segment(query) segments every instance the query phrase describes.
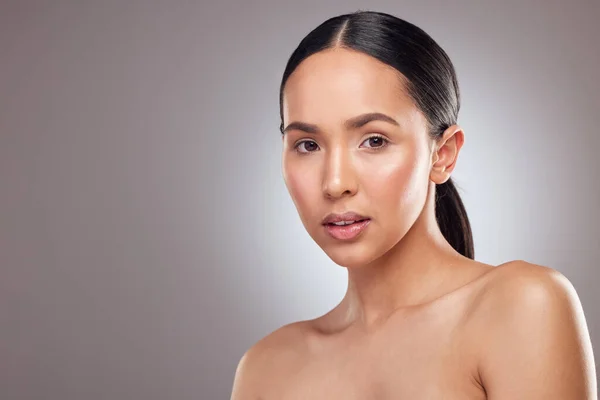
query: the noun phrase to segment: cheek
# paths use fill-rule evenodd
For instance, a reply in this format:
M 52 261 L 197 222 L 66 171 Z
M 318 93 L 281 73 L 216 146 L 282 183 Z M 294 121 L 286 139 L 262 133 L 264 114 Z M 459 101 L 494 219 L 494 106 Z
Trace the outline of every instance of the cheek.
M 419 206 L 420 202 L 425 195 L 427 187 L 427 170 L 418 151 L 404 151 L 403 154 L 392 154 L 384 160 L 378 160 L 377 164 L 364 169 L 372 172 L 367 176 L 363 176 L 363 185 L 371 204 L 378 205 L 375 211 L 381 213 L 380 217 L 393 214 L 410 212 L 409 209 Z
M 298 165 L 284 161 L 283 168 L 283 173 L 285 184 L 296 207 L 300 216 L 303 221 L 311 217 L 309 213 L 315 208 L 313 204 L 320 188 L 318 180 L 319 175 L 309 168 L 304 168 Z

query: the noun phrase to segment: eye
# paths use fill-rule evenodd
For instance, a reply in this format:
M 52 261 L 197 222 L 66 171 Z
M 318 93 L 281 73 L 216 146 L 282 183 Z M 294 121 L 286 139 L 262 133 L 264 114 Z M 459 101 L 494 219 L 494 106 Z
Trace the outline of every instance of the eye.
M 298 152 L 303 154 L 313 152 L 313 151 L 309 149 L 313 149 L 318 146 L 315 141 L 309 140 L 305 140 L 298 142 L 294 147 L 294 149 Z M 308 146 L 304 146 L 304 150 L 304 151 L 299 150 L 303 147 L 304 144 L 309 144 Z
M 380 135 L 375 135 L 366 139 L 363 143 L 368 142 L 371 146 L 366 148 L 368 148 L 379 149 L 385 147 L 389 142 L 387 139 Z

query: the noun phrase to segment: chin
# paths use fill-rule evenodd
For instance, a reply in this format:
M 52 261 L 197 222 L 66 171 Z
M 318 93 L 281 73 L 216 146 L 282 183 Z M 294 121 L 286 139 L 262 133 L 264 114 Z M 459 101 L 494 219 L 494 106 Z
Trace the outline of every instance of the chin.
M 321 243 L 319 244 L 321 248 L 334 263 L 340 266 L 348 268 L 359 268 L 369 264 L 379 257 L 377 251 L 373 246 L 369 246 L 366 242 L 346 243 L 330 243 L 325 244 Z
M 386 253 L 389 249 L 393 247 L 393 243 L 385 243 L 377 239 L 377 235 L 373 235 L 374 232 L 363 232 L 364 234 L 351 241 L 341 241 L 330 236 L 324 231 L 321 225 L 318 229 L 311 229 L 307 231 L 313 240 L 326 254 L 334 263 L 340 266 L 350 268 L 358 268 L 368 265 Z

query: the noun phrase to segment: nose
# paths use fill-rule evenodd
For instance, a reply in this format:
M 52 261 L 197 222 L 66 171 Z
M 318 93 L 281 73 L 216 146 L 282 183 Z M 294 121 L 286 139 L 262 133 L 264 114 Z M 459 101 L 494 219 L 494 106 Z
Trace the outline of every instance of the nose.
M 353 196 L 357 190 L 357 184 L 354 167 L 352 162 L 351 155 L 346 152 L 341 147 L 331 150 L 326 157 L 323 180 L 323 192 L 326 198 L 335 199 L 345 196 Z

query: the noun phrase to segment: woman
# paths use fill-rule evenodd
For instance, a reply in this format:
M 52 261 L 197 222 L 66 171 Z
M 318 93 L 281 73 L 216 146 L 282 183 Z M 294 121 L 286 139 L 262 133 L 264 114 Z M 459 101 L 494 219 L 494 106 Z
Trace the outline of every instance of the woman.
M 457 123 L 460 101 L 456 73 L 447 55 L 430 36 L 414 25 L 385 13 L 357 12 L 328 19 L 304 38 L 290 59 L 284 73 L 280 94 L 283 142 L 282 168 L 285 182 L 307 232 L 335 263 L 348 269 L 348 288 L 344 298 L 333 310 L 316 319 L 288 324 L 259 341 L 242 357 L 234 379 L 232 400 L 262 399 L 417 399 L 573 400 L 596 399 L 595 369 L 591 344 L 581 304 L 571 283 L 556 270 L 516 260 L 496 267 L 475 261 L 469 220 L 451 176 L 464 140 L 464 132 Z

